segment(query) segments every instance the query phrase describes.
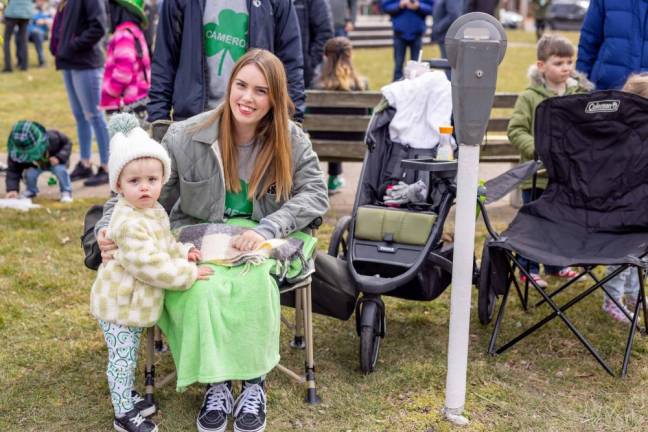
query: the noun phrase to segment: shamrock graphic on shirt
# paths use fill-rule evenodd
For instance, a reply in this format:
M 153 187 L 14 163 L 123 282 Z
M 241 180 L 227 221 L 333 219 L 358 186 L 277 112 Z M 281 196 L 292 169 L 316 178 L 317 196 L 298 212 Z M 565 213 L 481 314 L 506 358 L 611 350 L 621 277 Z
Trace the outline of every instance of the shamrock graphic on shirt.
M 208 58 L 222 52 L 217 75 L 222 76 L 222 68 L 226 57 L 228 54 L 233 62 L 236 62 L 239 58 L 245 54 L 247 47 L 248 21 L 249 17 L 246 13 L 237 13 L 230 9 L 224 9 L 219 14 L 218 19 L 218 23 L 209 23 L 204 26 L 205 53 Z

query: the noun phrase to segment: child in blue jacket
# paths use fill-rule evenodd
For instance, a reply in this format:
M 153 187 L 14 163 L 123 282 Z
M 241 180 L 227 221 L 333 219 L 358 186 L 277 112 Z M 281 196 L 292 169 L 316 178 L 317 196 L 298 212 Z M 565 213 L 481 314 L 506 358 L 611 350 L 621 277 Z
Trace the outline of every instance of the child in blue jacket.
M 396 81 L 402 78 L 403 74 L 403 67 L 406 51 L 409 46 L 410 49 L 410 58 L 417 61 L 422 45 L 422 37 L 425 32 L 426 28 L 425 20 L 427 15 L 432 14 L 434 4 L 433 0 L 382 0 L 381 5 L 383 11 L 391 16 L 394 35 L 394 71 L 393 80 Z

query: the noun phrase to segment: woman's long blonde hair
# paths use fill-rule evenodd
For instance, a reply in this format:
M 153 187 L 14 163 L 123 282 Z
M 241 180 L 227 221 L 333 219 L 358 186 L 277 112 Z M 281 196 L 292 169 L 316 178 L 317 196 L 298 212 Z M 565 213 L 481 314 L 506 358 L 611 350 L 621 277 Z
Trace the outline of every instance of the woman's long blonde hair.
M 235 121 L 229 100 L 234 80 L 242 68 L 251 64 L 256 66 L 264 76 L 268 85 L 268 93 L 271 108 L 257 126 L 254 139 L 259 148 L 249 183 L 248 198 L 259 197 L 274 185 L 277 202 L 281 199 L 288 200 L 292 187 L 291 143 L 289 117 L 294 108 L 287 91 L 287 80 L 283 64 L 275 55 L 268 51 L 260 49 L 252 49 L 242 56 L 234 66 L 228 84 L 223 103 L 212 118 L 207 121 L 219 121 L 219 142 L 223 165 L 226 190 L 239 193 L 241 188 L 238 172 L 238 151 L 234 141 Z
M 352 63 L 352 46 L 350 40 L 345 37 L 335 37 L 327 41 L 324 47 L 324 51 L 325 59 L 323 64 L 320 82 L 321 88 L 329 90 L 342 90 L 346 91 L 357 90 L 361 90 L 364 86 L 363 80 L 356 73 Z

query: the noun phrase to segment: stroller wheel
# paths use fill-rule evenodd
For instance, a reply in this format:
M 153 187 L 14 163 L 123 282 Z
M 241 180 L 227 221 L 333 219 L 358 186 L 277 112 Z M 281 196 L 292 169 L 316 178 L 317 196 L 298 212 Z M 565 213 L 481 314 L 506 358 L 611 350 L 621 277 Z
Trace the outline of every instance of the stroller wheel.
M 341 258 L 342 259 L 346 259 L 347 254 L 348 236 L 348 228 L 351 221 L 351 216 L 344 216 L 338 220 L 330 239 L 328 251 L 328 255 Z
M 367 301 L 362 303 L 360 322 L 362 323 L 360 329 L 360 365 L 363 373 L 368 374 L 374 371 L 378 359 L 380 347 L 381 339 L 383 335 L 383 314 L 377 302 L 373 301 Z
M 480 322 L 485 325 L 491 321 L 494 315 L 496 300 L 496 295 L 490 286 L 490 260 L 489 249 L 486 244 L 484 244 L 480 269 L 479 273 L 478 310 L 478 314 Z

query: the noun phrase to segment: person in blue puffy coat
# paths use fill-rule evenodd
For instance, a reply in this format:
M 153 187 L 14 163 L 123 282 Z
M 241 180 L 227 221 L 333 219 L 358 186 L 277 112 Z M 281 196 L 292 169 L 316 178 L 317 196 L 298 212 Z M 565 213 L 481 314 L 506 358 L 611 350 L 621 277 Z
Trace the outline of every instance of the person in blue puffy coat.
M 620 89 L 631 73 L 648 70 L 648 0 L 592 0 L 587 13 L 581 30 L 576 69 L 586 75 L 588 79 L 594 83 L 597 89 Z
M 383 11 L 391 16 L 394 35 L 394 71 L 393 80 L 396 81 L 402 78 L 403 74 L 403 66 L 407 47 L 410 47 L 410 58 L 417 61 L 422 45 L 422 37 L 425 32 L 426 28 L 425 20 L 427 15 L 432 14 L 434 4 L 433 0 L 382 0 L 381 5 Z

